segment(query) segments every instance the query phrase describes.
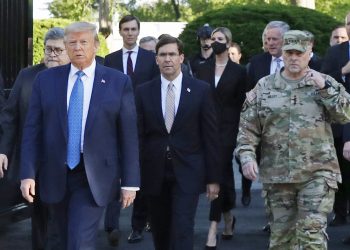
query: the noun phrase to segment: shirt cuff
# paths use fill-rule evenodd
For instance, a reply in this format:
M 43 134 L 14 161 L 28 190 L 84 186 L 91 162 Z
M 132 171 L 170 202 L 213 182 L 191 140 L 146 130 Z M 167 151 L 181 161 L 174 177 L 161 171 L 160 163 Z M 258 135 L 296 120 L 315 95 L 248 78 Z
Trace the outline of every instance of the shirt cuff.
M 128 191 L 138 191 L 141 189 L 138 187 L 122 187 L 120 188 Z

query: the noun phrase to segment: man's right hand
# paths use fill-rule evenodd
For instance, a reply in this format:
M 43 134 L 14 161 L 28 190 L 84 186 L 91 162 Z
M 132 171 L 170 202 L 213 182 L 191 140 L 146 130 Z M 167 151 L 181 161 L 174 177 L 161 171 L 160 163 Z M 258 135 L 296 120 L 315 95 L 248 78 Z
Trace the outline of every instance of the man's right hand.
M 0 178 L 3 178 L 4 177 L 4 173 L 7 169 L 8 165 L 8 159 L 6 155 L 4 154 L 0 154 Z
M 35 193 L 35 180 L 33 179 L 23 179 L 22 181 L 21 179 L 21 184 L 20 188 L 22 193 L 22 195 L 28 202 L 32 203 L 34 199 Z
M 253 181 L 257 179 L 258 173 L 258 167 L 256 162 L 255 161 L 251 161 L 249 162 L 248 162 L 242 166 L 243 175 L 247 178 Z

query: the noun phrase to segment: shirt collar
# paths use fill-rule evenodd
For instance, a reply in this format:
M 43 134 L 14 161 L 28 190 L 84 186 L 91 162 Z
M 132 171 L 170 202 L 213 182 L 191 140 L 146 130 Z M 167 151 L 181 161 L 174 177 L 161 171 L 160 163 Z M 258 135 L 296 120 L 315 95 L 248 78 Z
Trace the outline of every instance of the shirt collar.
M 283 61 L 283 60 L 282 56 L 278 57 L 277 57 L 272 56 L 272 61 L 274 61 L 278 58 L 282 61 Z
M 181 71 L 180 74 L 172 81 L 171 81 L 173 84 L 175 89 L 180 89 L 182 82 L 183 75 Z M 170 81 L 168 80 L 161 74 L 161 84 L 162 88 L 168 89 L 167 88 Z
M 94 59 L 91 65 L 88 67 L 82 70 L 88 78 L 91 78 L 93 75 L 95 71 L 96 66 L 96 62 L 95 59 Z M 70 72 L 70 76 L 72 76 L 76 74 L 76 72 L 80 71 L 80 69 L 79 69 L 72 64 L 71 65 Z
M 138 53 L 139 47 L 137 44 L 133 49 L 130 50 L 125 48 L 124 46 L 122 49 L 123 54 L 125 54 L 129 51 L 134 51 L 132 52 Z

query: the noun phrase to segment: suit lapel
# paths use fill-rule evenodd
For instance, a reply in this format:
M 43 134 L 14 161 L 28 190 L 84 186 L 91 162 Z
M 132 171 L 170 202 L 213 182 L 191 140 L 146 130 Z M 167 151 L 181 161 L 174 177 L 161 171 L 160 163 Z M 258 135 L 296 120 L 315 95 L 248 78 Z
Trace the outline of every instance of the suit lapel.
M 154 109 L 156 117 L 164 130 L 166 131 L 166 129 L 163 114 L 162 109 L 161 90 L 161 81 L 159 77 L 155 80 L 154 84 L 150 85 L 152 86 L 152 92 L 151 90 L 152 95 L 152 99 L 153 107 L 155 107 L 155 109 Z
M 98 64 L 96 64 L 95 75 L 91 97 L 85 128 L 85 136 L 88 134 L 89 130 L 92 126 L 95 117 L 98 111 L 100 102 L 102 101 L 106 90 L 107 90 L 107 86 L 109 83 L 103 78 L 104 74 L 103 67 Z
M 141 67 L 139 63 L 137 62 L 141 62 L 143 59 L 143 53 L 142 48 L 139 47 L 139 48 L 136 59 L 135 66 L 134 74 L 135 76 L 138 72 L 140 67 Z
M 117 52 L 116 68 L 118 69 L 122 72 L 124 73 L 123 62 L 123 53 L 122 49 L 118 51 Z
M 175 119 L 171 130 L 172 131 L 176 129 L 177 124 L 181 124 L 181 122 L 186 112 L 186 107 L 188 107 L 191 93 L 191 89 L 189 79 L 188 79 L 184 76 L 183 76 L 181 92 L 178 109 L 176 113 Z
M 62 130 L 66 140 L 67 141 L 68 134 L 67 131 L 68 124 L 67 123 L 67 92 L 68 80 L 70 68 L 70 64 L 60 67 L 57 71 L 53 72 L 57 75 L 55 75 L 55 87 L 57 95 L 58 101 L 58 107 Z

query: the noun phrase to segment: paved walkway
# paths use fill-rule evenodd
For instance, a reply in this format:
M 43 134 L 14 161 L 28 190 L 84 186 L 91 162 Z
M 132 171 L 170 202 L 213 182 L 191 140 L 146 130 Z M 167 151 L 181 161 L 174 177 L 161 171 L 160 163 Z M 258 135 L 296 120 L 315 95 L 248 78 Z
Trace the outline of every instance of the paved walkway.
M 265 225 L 266 221 L 263 205 L 263 201 L 260 195 L 260 190 L 261 186 L 257 183 L 253 184 L 252 197 L 252 202 L 250 206 L 246 208 L 240 204 L 240 199 L 241 195 L 239 178 L 236 178 L 237 194 L 237 207 L 234 211 L 237 220 L 234 238 L 230 241 L 220 241 L 218 247 L 221 250 L 231 250 L 235 249 L 242 250 L 266 250 L 268 242 L 268 233 L 262 232 L 261 228 Z M 1 229 L 0 230 L 0 250 L 26 250 L 30 249 L 30 221 L 26 220 Z M 107 241 L 106 236 L 103 230 L 102 221 L 100 228 L 97 250 L 110 250 L 114 249 L 125 250 L 149 250 L 153 249 L 153 245 L 150 233 L 145 233 L 145 238 L 143 242 L 134 244 L 127 244 L 127 238 L 130 228 L 130 221 L 131 209 L 122 210 L 120 225 L 122 232 L 121 241 L 118 248 L 109 247 Z M 203 250 L 205 244 L 208 225 L 208 220 L 209 204 L 203 195 L 200 200 L 199 206 L 197 211 L 195 233 L 195 250 Z M 329 250 L 349 250 L 350 248 L 345 246 L 341 243 L 341 239 L 350 234 L 350 223 L 344 227 L 329 228 L 328 233 L 330 237 L 329 246 Z M 222 231 L 222 225 L 220 225 L 219 233 Z M 237 177 L 241 176 L 237 173 Z

